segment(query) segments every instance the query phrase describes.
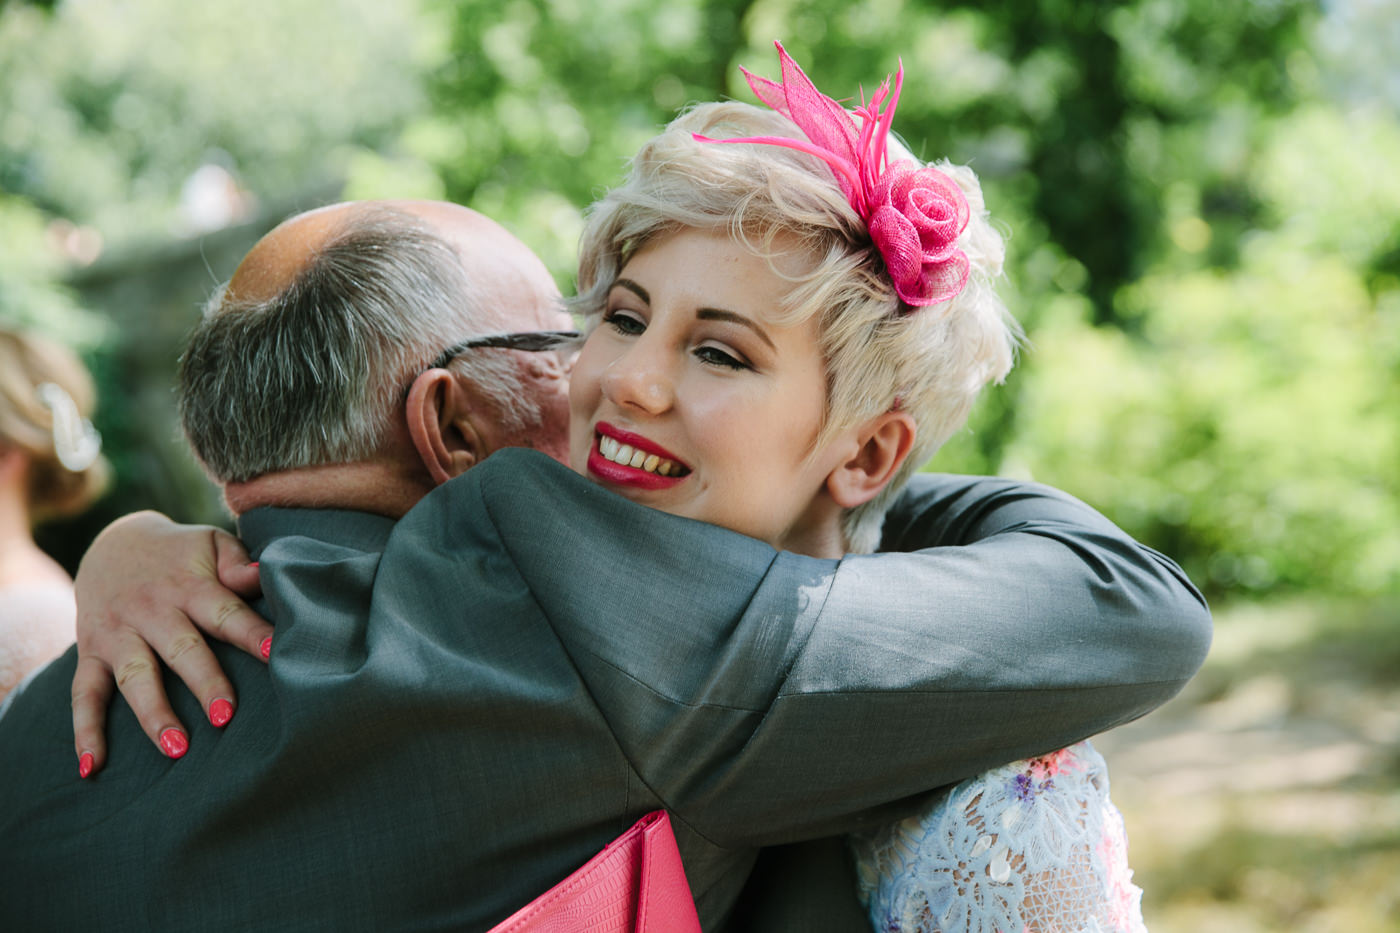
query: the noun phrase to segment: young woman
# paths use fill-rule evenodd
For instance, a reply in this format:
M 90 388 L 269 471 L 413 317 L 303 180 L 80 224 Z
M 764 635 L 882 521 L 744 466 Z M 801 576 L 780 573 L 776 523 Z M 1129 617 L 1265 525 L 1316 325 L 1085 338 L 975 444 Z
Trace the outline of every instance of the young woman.
M 95 500 L 105 486 L 107 471 L 96 432 L 87 420 L 96 399 L 91 378 L 79 360 L 67 348 L 37 335 L 0 329 L 0 701 L 30 672 L 63 652 L 73 641 L 74 608 L 72 582 L 66 571 L 35 544 L 31 532 L 38 521 L 81 512 Z
M 682 116 L 638 153 L 627 181 L 596 204 L 583 238 L 578 305 L 590 334 L 574 369 L 571 393 L 571 466 L 619 494 L 658 509 L 716 523 L 799 553 L 825 557 L 875 549 L 888 499 L 963 422 L 980 388 L 1009 371 L 1017 333 L 993 287 L 1002 263 L 1002 242 L 988 222 L 975 176 L 964 167 L 922 166 L 897 156 L 887 136 L 903 73 L 852 116 L 818 92 L 780 47 L 782 85 L 749 76 L 754 90 L 776 113 L 741 104 L 703 104 Z M 1086 742 L 1042 758 L 1014 763 L 961 783 L 924 812 L 853 842 L 862 897 L 877 931 L 1142 930 L 1138 891 L 1130 882 L 1121 820 L 1110 801 L 1104 760 Z
M 595 205 L 582 242 L 577 306 L 588 334 L 572 378 L 570 460 L 574 469 L 619 495 L 656 509 L 728 527 L 783 549 L 826 558 L 875 548 L 890 497 L 964 421 L 979 390 L 1008 372 L 1018 333 L 993 288 L 1002 265 L 1002 241 L 989 224 L 974 174 L 952 165 L 924 166 L 902 157 L 888 136 L 901 79 L 852 114 L 819 93 L 781 49 L 783 83 L 750 78 L 755 91 L 774 111 L 736 103 L 701 105 L 683 115 L 639 151 L 627 180 Z M 853 841 L 863 899 L 876 930 L 1130 930 L 1142 928 L 1102 761 L 1086 743 L 972 778 L 900 824 Z

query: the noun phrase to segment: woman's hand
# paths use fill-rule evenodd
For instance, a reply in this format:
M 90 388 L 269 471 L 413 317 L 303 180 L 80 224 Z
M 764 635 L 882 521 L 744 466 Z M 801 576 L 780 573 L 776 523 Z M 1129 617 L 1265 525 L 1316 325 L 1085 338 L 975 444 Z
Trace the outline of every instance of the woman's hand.
M 85 778 L 105 763 L 105 716 L 115 687 L 122 692 L 148 736 L 168 757 L 179 758 L 188 750 L 188 736 L 167 700 L 156 655 L 170 667 L 199 699 L 213 725 L 222 726 L 233 716 L 235 691 L 199 630 L 267 660 L 273 628 L 241 600 L 259 595 L 258 570 L 237 538 L 213 527 L 179 525 L 156 512 L 140 512 L 118 519 L 98 536 L 82 560 L 76 579 L 78 661 L 72 689 L 73 722 L 80 774 Z

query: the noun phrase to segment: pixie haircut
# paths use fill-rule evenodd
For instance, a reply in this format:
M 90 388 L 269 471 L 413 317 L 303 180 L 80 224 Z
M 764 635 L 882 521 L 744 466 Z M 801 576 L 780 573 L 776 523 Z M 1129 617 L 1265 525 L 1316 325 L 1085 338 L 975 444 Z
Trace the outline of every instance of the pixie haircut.
M 971 169 L 940 162 L 936 166 L 960 185 L 970 206 L 970 221 L 957 242 L 970 261 L 968 285 L 954 299 L 915 310 L 898 299 L 882 257 L 827 165 L 808 154 L 773 145 L 703 143 L 691 134 L 715 138 L 778 136 L 804 138 L 787 117 L 743 103 L 710 103 L 686 111 L 639 150 L 625 181 L 593 207 L 581 243 L 579 294 L 575 306 L 590 331 L 600 320 L 609 290 L 626 262 L 647 244 L 680 230 L 724 231 L 758 255 L 771 258 L 794 243 L 813 260 L 806 273 L 784 275 L 791 285 L 787 300 L 767 318 L 777 326 L 791 326 L 816 317 L 827 382 L 826 416 L 813 451 L 839 431 L 895 408 L 907 412 L 918 426 L 912 450 L 897 474 L 879 496 L 842 516 L 847 549 L 863 553 L 877 548 L 884 514 L 896 493 L 956 430 L 961 429 L 982 386 L 1003 380 L 1011 366 L 1020 331 L 994 289 L 1004 258 L 1004 242 L 988 221 L 980 187 Z
M 20 449 L 29 459 L 27 499 L 31 520 L 38 521 L 75 514 L 87 508 L 104 490 L 111 470 L 101 455 L 81 470 L 72 470 L 62 464 L 55 446 L 54 412 L 41 401 L 40 386 L 48 382 L 58 386 L 74 401 L 79 417 L 90 418 L 96 401 L 93 380 L 77 356 L 64 346 L 37 334 L 0 329 L 0 448 Z

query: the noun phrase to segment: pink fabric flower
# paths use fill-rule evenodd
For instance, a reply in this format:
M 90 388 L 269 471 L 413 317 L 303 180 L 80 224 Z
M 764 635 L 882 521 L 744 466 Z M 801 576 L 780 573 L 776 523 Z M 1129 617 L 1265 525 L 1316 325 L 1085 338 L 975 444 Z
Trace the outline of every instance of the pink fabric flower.
M 867 220 L 870 233 L 885 259 L 900 298 L 910 305 L 921 306 L 944 301 L 958 294 L 965 285 L 969 272 L 969 263 L 965 253 L 956 247 L 956 241 L 968 223 L 970 211 L 961 189 L 945 174 L 931 167 L 916 168 L 909 162 L 898 162 L 884 173 L 875 191 L 876 206 Z
M 868 103 L 854 109 L 861 127 L 839 103 L 821 94 L 781 46 L 776 42 L 784 80 L 779 83 L 743 71 L 752 89 L 761 100 L 793 121 L 807 135 L 807 141 L 782 137 L 754 137 L 712 140 L 697 134 L 695 138 L 704 142 L 773 144 L 817 155 L 831 167 L 844 194 L 863 220 L 886 263 L 898 297 L 909 306 L 920 307 L 951 299 L 965 287 L 969 272 L 968 256 L 955 245 L 968 222 L 971 211 L 959 186 L 941 170 L 904 161 L 887 162 L 887 140 L 902 85 L 903 63 L 894 77 L 893 92 L 888 77 Z

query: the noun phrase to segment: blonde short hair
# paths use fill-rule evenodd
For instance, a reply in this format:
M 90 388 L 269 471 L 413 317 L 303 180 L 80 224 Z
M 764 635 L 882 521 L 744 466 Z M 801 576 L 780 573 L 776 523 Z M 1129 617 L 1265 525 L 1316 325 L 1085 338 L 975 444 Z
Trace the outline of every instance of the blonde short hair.
M 716 139 L 755 136 L 803 137 L 795 124 L 779 114 L 742 103 L 710 103 L 686 111 L 638 151 L 626 180 L 594 205 L 582 238 L 577 306 L 590 330 L 601 317 L 610 287 L 627 261 L 649 242 L 682 229 L 724 230 L 759 255 L 773 256 L 776 242 L 797 243 L 816 260 L 808 272 L 794 277 L 785 307 L 773 310 L 772 323 L 791 326 L 816 316 L 828 385 L 826 421 L 816 447 L 836 432 L 897 407 L 912 416 L 918 428 L 912 452 L 887 488 L 872 501 L 849 511 L 842 520 L 847 549 L 866 552 L 878 546 L 883 516 L 896 492 L 964 422 L 981 387 L 1003 379 L 1011 366 L 1020 331 L 994 289 L 1005 256 L 1002 238 L 989 224 L 978 180 L 969 168 L 943 163 L 935 165 L 958 183 L 969 203 L 972 218 L 957 243 L 970 260 L 970 277 L 962 293 L 943 303 L 912 311 L 900 301 L 863 221 L 847 201 L 829 168 L 815 157 L 774 145 L 705 143 L 694 139 L 692 133 Z
M 74 514 L 88 507 L 105 490 L 110 468 L 100 455 L 84 469 L 70 470 L 61 463 L 55 448 L 53 411 L 41 400 L 40 386 L 52 382 L 73 398 L 81 417 L 91 417 L 96 395 L 90 374 L 76 356 L 64 346 L 36 334 L 0 329 L 0 446 L 21 450 L 29 459 L 27 499 L 32 521 Z

